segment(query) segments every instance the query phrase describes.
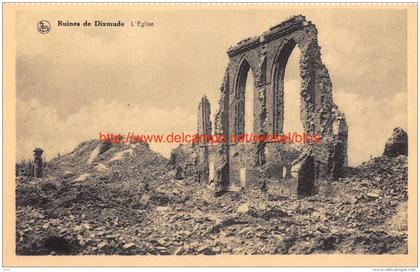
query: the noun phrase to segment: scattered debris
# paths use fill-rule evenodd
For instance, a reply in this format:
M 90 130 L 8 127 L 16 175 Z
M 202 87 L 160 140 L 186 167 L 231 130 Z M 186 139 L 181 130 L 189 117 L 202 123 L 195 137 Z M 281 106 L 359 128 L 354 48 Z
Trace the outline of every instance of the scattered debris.
M 355 168 L 348 168 L 344 177 L 337 181 L 326 181 L 317 183 L 317 194 L 301 199 L 295 196 L 281 194 L 279 180 L 267 180 L 267 191 L 256 189 L 243 192 L 230 192 L 216 197 L 207 183 L 198 182 L 196 177 L 187 175 L 181 180 L 176 179 L 176 167 L 160 155 L 150 150 L 146 144 L 114 144 L 105 152 L 98 155 L 91 165 L 85 163 L 100 142 L 89 141 L 80 145 L 72 152 L 56 158 L 45 167 L 43 178 L 21 177 L 16 179 L 16 203 L 17 207 L 16 248 L 17 255 L 93 255 L 97 254 L 118 255 L 273 254 L 308 254 L 337 253 L 402 254 L 407 252 L 407 157 L 403 155 L 392 157 L 384 156 L 372 159 Z M 109 160 L 127 149 L 120 160 Z M 78 177 L 85 182 L 67 182 L 72 177 Z M 296 181 L 296 177 L 289 182 Z

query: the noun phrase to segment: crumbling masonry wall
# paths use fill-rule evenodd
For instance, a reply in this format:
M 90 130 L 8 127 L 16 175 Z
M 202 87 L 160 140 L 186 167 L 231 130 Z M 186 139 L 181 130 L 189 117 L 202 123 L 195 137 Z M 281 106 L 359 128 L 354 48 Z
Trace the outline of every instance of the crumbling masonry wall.
M 308 144 L 307 154 L 302 154 L 306 161 L 301 165 L 305 167 L 304 171 L 299 171 L 299 178 L 312 189 L 315 178 L 337 179 L 340 175 L 347 163 L 347 141 L 348 129 L 344 115 L 333 102 L 331 80 L 326 67 L 322 62 L 320 48 L 318 44 L 316 26 L 309 21 L 303 16 L 297 15 L 271 28 L 260 36 L 246 39 L 231 47 L 227 52 L 230 60 L 226 70 L 220 91 L 219 107 L 215 116 L 215 134 L 221 134 L 228 138 L 232 135 L 244 134 L 245 114 L 245 86 L 248 72 L 254 79 L 254 99 L 253 103 L 254 111 L 253 130 L 254 134 L 283 134 L 284 112 L 284 77 L 286 65 L 292 51 L 296 46 L 300 51 L 300 71 L 301 81 L 300 94 L 301 100 L 300 117 L 305 133 L 316 134 L 321 137 L 321 142 L 317 144 Z M 244 178 L 251 180 L 258 180 L 257 175 L 263 173 L 265 169 L 269 169 L 270 173 L 277 173 L 281 179 L 287 151 L 287 145 L 277 143 L 262 142 L 258 143 L 224 143 L 214 147 L 214 175 L 211 181 L 216 192 L 221 192 L 238 187 L 244 187 Z M 308 191 L 300 185 L 299 189 L 307 195 Z
M 197 129 L 198 135 L 211 135 L 212 131 L 212 126 L 210 118 L 211 110 L 210 104 L 206 96 L 204 95 L 201 100 L 198 107 L 198 122 Z M 200 141 L 198 146 L 199 164 L 199 181 L 207 181 L 209 173 L 209 150 L 207 138 L 204 138 L 203 141 Z

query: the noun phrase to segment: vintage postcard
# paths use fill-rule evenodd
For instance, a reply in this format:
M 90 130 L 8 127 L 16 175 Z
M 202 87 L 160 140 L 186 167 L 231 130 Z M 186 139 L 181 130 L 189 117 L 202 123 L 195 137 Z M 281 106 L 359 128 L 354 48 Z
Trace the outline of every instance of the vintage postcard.
M 6 4 L 3 11 L 3 266 L 369 266 L 381 267 L 417 266 L 417 4 L 364 5 L 212 4 Z

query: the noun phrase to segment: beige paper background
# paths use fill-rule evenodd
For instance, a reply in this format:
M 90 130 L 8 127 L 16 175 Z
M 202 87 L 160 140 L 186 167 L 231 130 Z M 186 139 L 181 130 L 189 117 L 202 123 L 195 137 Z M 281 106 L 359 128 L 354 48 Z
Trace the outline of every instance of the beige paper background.
M 307 266 L 311 265 L 326 266 L 412 266 L 417 264 L 417 103 L 417 70 L 416 66 L 417 54 L 417 7 L 413 5 L 271 5 L 197 4 L 178 4 L 116 5 L 85 4 L 3 4 L 3 100 L 3 138 L 3 266 L 69 266 L 73 265 L 88 266 L 222 266 Z M 209 9 L 218 10 L 241 9 L 298 9 L 295 13 L 302 13 L 306 10 L 317 10 L 331 7 L 338 9 L 399 9 L 407 11 L 407 65 L 408 117 L 409 151 L 410 155 L 408 159 L 409 179 L 408 208 L 409 220 L 408 233 L 409 231 L 408 255 L 273 255 L 251 256 L 182 256 L 178 257 L 168 256 L 69 256 L 65 257 L 51 256 L 15 256 L 15 197 L 14 172 L 16 145 L 16 131 L 15 60 L 16 52 L 15 27 L 16 11 L 53 11 L 64 15 L 82 9 L 87 12 L 118 10 L 122 12 L 126 10 L 134 11 L 175 9 L 180 10 L 192 10 Z

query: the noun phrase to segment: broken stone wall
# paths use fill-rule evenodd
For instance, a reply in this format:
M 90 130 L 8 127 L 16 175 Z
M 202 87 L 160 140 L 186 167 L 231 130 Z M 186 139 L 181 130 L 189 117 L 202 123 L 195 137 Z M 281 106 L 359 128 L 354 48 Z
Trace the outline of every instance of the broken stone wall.
M 201 100 L 198 107 L 198 121 L 197 134 L 200 136 L 204 136 L 203 141 L 198 142 L 198 151 L 199 159 L 198 157 L 199 165 L 198 163 L 199 171 L 199 181 L 208 182 L 209 168 L 209 161 L 208 138 L 205 136 L 211 136 L 212 132 L 212 124 L 210 118 L 211 111 L 211 107 L 209 102 L 206 96 L 204 95 Z
M 398 127 L 393 130 L 393 134 L 392 135 L 387 141 L 385 145 L 384 153 L 382 154 L 385 156 L 391 157 L 395 157 L 399 155 L 403 155 L 407 156 L 408 154 L 408 134 L 402 129 Z
M 199 167 L 199 149 L 198 145 L 194 144 L 180 144 L 179 146 L 171 151 L 170 163 L 178 173 L 176 175 L 178 179 L 182 179 L 186 177 L 199 178 L 200 174 Z
M 267 31 L 260 36 L 246 39 L 242 41 L 228 50 L 229 62 L 222 85 L 218 111 L 216 115 L 216 132 L 227 136 L 240 134 L 244 133 L 245 113 L 245 90 L 246 76 L 250 70 L 250 75 L 254 77 L 254 113 L 253 128 L 254 134 L 276 134 L 283 133 L 284 92 L 284 73 L 288 58 L 295 47 L 300 51 L 301 101 L 300 117 L 305 133 L 312 134 L 318 134 L 322 139 L 320 144 L 309 144 L 313 154 L 313 164 L 314 177 L 321 178 L 337 178 L 341 173 L 347 162 L 347 126 L 344 115 L 333 102 L 332 95 L 332 84 L 328 71 L 322 62 L 316 27 L 303 16 L 299 15 L 291 18 Z M 220 146 L 216 167 L 215 184 L 224 184 L 225 189 L 227 184 L 240 184 L 240 177 L 241 169 L 260 168 L 270 169 L 270 173 L 280 172 L 284 166 L 284 155 L 287 147 L 274 143 L 245 144 L 239 143 L 231 143 L 226 146 Z M 225 171 L 230 174 L 224 176 Z M 338 129 L 333 129 L 334 124 Z
M 211 180 L 212 187 L 216 195 L 223 192 L 227 190 L 229 183 L 229 165 L 228 161 L 229 155 L 229 143 L 222 143 L 215 146 L 212 158 L 214 163 L 214 175 L 213 180 Z M 230 78 L 229 69 L 226 69 L 222 83 L 220 89 L 220 98 L 218 104 L 218 109 L 215 115 L 215 124 L 214 135 L 221 135 L 225 137 L 229 137 L 229 86 Z

